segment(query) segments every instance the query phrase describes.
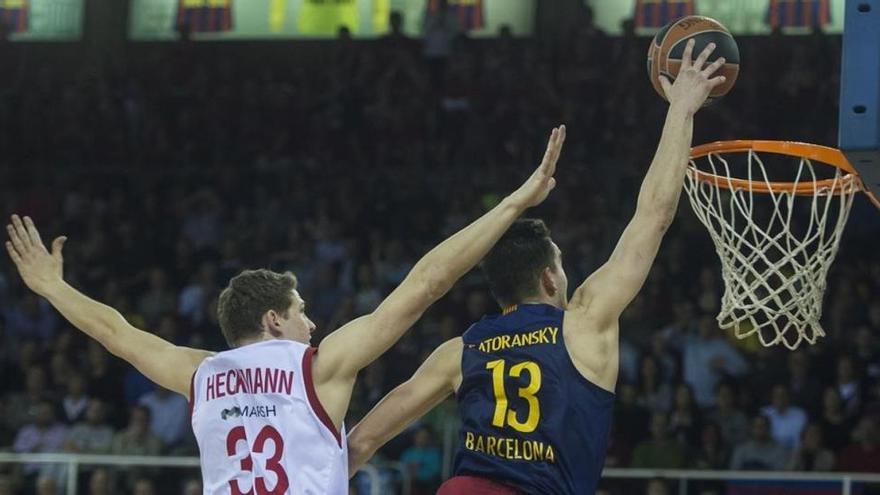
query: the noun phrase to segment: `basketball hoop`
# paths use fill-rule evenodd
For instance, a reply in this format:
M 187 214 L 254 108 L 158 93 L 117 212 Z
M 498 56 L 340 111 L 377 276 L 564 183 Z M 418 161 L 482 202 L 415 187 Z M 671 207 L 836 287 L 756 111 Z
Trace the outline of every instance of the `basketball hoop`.
M 880 202 L 866 190 L 856 171 L 838 149 L 797 142 L 741 140 L 710 143 L 693 148 L 684 186 L 695 214 L 708 230 L 720 259 L 725 288 L 717 321 L 722 329 L 733 329 L 738 339 L 756 334 L 764 347 L 781 344 L 794 351 L 803 341 L 813 344 L 825 334 L 820 323 L 827 273 L 837 253 L 841 236 L 856 193 L 863 190 L 879 208 Z M 798 158 L 798 168 L 789 170 L 788 181 L 771 180 L 770 172 L 780 171 L 766 166 L 764 162 L 781 156 Z M 833 176 L 819 179 L 813 161 L 835 168 Z M 746 178 L 733 177 L 741 172 Z

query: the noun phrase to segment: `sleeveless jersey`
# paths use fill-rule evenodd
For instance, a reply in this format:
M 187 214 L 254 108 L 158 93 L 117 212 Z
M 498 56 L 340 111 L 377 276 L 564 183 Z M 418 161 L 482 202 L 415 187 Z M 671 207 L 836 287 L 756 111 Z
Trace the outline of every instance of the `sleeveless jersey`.
M 293 341 L 273 340 L 249 345 L 219 353 L 205 360 L 194 373 L 191 391 L 192 425 L 199 447 L 204 490 L 205 495 L 348 495 L 347 453 L 344 427 L 341 433 L 336 430 L 317 398 L 312 380 L 312 362 L 316 349 Z
M 585 379 L 571 361 L 563 339 L 563 310 L 545 304 L 524 304 L 502 315 L 488 316 L 476 323 L 463 335 L 462 380 L 457 396 L 462 425 L 454 467 L 455 476 L 476 476 L 496 480 L 531 494 L 594 494 L 604 463 L 615 395 Z

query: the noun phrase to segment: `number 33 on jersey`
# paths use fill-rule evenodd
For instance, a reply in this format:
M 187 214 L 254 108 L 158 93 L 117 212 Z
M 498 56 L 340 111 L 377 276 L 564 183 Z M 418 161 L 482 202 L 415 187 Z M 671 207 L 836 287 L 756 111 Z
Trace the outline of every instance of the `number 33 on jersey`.
M 219 353 L 203 362 L 194 375 L 192 389 L 192 425 L 200 448 L 205 495 L 343 495 L 348 493 L 347 455 L 343 432 L 337 431 L 317 399 L 311 377 L 311 367 L 315 349 L 296 342 L 274 340 Z

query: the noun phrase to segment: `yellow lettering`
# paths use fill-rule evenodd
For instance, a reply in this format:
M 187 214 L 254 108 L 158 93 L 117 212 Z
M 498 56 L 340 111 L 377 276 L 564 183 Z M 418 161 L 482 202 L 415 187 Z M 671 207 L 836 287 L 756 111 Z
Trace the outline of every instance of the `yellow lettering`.
M 510 347 L 510 337 L 509 335 L 505 335 L 501 337 L 501 341 L 502 343 L 500 349 L 506 349 Z
M 552 343 L 555 344 L 557 343 L 557 339 L 558 329 L 557 327 L 551 327 L 550 329 L 549 327 L 550 334 L 551 332 Z
M 482 435 L 466 432 L 465 437 L 465 447 L 469 450 L 505 459 L 544 462 L 556 462 L 555 452 L 551 446 L 542 442 L 533 440 L 522 440 L 515 438 L 500 437 L 489 435 Z
M 525 345 L 526 345 L 524 341 L 525 335 L 521 334 L 516 334 L 513 336 L 512 343 L 512 347 L 519 347 Z

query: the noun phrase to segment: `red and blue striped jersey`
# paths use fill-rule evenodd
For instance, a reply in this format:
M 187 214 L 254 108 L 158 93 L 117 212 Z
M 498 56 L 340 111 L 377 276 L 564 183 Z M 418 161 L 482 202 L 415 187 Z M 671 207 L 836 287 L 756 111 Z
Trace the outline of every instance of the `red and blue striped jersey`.
M 662 27 L 679 18 L 696 14 L 695 0 L 636 0 L 634 19 L 636 28 L 657 28 Z
M 9 32 L 18 33 L 27 31 L 29 26 L 29 0 L 0 0 L 0 22 Z
M 188 29 L 189 32 L 223 32 L 232 30 L 232 0 L 178 0 L 178 12 L 176 22 L 178 30 Z
M 772 27 L 808 27 L 828 25 L 831 21 L 830 0 L 770 0 L 765 21 Z

